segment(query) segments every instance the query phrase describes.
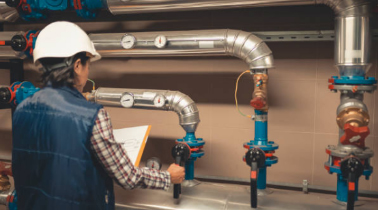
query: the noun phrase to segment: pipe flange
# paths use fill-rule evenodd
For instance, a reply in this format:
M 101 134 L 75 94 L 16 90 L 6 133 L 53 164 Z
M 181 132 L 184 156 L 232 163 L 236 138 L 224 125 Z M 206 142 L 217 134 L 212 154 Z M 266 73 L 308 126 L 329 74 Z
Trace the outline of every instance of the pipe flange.
M 357 147 L 352 145 L 341 145 L 337 146 L 333 145 L 329 145 L 326 150 L 326 153 L 332 156 L 337 157 L 343 158 L 347 156 L 353 155 L 356 157 L 365 160 L 363 159 L 368 159 L 374 156 L 374 151 L 367 147 L 363 149 Z
M 340 91 L 344 91 L 342 90 L 348 91 L 352 91 L 353 93 L 360 92 L 368 92 L 370 93 L 376 90 L 377 88 L 377 86 L 375 85 L 338 85 L 330 84 L 329 87 L 330 90 L 335 92 Z

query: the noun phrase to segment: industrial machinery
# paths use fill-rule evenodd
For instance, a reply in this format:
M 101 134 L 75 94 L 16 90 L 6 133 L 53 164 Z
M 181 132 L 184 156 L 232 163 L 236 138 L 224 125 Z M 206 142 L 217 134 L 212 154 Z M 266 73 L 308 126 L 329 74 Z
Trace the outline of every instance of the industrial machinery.
M 191 150 L 189 146 L 185 143 L 177 143 L 172 149 L 172 155 L 175 160 L 175 164 L 181 166 L 181 162 L 185 162 L 190 158 L 191 154 Z M 174 184 L 173 197 L 173 198 L 178 199 L 180 194 L 181 194 L 181 184 Z
M 5 103 L 13 105 L 11 106 L 15 106 L 17 105 L 29 96 L 34 95 L 34 93 L 40 90 L 40 89 L 35 87 L 31 82 L 15 82 L 9 87 L 0 87 L 0 103 Z
M 255 120 L 255 139 L 247 142 L 243 145 L 248 151 L 242 159 L 251 167 L 251 204 L 252 208 L 257 208 L 257 188 L 259 191 L 259 195 L 265 195 L 272 192 L 266 188 L 266 179 L 267 175 L 266 168 L 278 162 L 278 158 L 273 155 L 279 146 L 272 141 L 268 141 L 268 132 L 267 128 L 268 124 L 268 103 L 267 90 L 268 78 L 267 69 L 256 69 L 252 70 L 248 70 L 242 73 L 238 78 L 236 82 L 235 99 L 237 110 L 244 116 Z M 239 80 L 243 74 L 248 73 L 253 74 L 254 86 L 254 90 L 250 104 L 255 110 L 255 115 L 253 116 L 243 114 L 240 110 L 238 105 L 237 94 Z
M 340 104 L 337 109 L 337 116 L 336 120 L 339 127 L 339 140 L 337 146 L 331 145 L 326 148 L 326 152 L 329 156 L 329 160 L 324 165 L 326 169 L 330 174 L 337 173 L 337 199 L 339 203 L 347 205 L 348 210 L 354 209 L 354 201 L 358 199 L 358 179 L 362 174 L 367 180 L 372 173 L 373 169 L 370 164 L 370 159 L 374 154 L 372 150 L 365 145 L 365 140 L 370 132 L 368 126 L 370 119 L 367 107 L 363 101 L 365 92 L 371 93 L 376 90 L 376 78 L 365 76 L 371 65 L 370 57 L 371 45 L 371 31 L 372 1 L 364 0 L 359 1 L 343 1 L 343 5 L 337 5 L 335 1 L 328 1 L 328 4 L 336 11 L 335 28 L 336 33 L 335 42 L 335 64 L 341 77 L 335 76 L 329 79 L 329 89 L 334 92 L 340 92 Z

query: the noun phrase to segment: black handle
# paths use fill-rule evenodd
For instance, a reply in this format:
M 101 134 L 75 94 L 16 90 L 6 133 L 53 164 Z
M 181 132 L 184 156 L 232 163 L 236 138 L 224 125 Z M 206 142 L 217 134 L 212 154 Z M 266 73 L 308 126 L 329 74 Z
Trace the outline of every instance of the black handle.
M 176 199 L 178 199 L 180 194 L 181 194 L 181 184 L 174 184 L 173 198 Z M 180 165 L 181 163 L 181 156 L 176 156 L 175 159 L 175 163 L 176 165 Z
M 250 201 L 251 199 L 251 207 L 253 208 L 257 208 L 257 180 L 258 166 L 257 162 L 252 162 L 251 167 L 250 187 L 251 192 L 251 196 Z
M 352 210 L 354 209 L 355 197 L 355 184 L 356 178 L 355 173 L 352 172 L 348 174 L 348 193 L 347 206 L 347 210 Z
M 352 191 L 349 190 L 348 193 L 347 206 L 347 210 L 354 210 L 355 196 L 355 192 L 354 190 Z

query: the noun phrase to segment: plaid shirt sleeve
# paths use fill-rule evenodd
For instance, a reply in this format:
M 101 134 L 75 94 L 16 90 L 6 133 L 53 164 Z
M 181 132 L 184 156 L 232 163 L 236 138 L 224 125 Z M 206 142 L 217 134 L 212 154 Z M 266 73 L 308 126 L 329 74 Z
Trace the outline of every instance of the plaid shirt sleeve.
M 151 169 L 135 167 L 128 157 L 126 152 L 121 145 L 116 142 L 114 138 L 112 126 L 108 112 L 103 109 L 100 109 L 93 129 L 93 134 L 91 138 L 91 148 L 96 157 L 107 172 L 116 182 L 118 184 L 125 189 L 133 189 L 138 187 L 142 188 L 159 189 L 169 190 L 168 189 L 171 183 L 171 178 L 169 172 Z

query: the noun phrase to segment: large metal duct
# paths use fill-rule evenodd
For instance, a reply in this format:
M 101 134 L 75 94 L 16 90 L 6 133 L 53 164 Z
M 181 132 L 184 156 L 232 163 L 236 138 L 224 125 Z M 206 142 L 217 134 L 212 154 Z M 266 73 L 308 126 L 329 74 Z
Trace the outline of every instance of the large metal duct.
M 359 75 L 364 77 L 371 65 L 370 57 L 372 34 L 370 25 L 372 13 L 373 4 L 376 0 L 318 0 L 319 3 L 323 3 L 329 6 L 334 10 L 336 15 L 335 22 L 335 64 L 338 69 L 341 76 Z
M 110 33 L 100 34 L 91 34 L 89 35 L 95 46 L 97 51 L 104 57 L 150 57 L 173 56 L 188 56 L 211 55 L 229 55 L 237 57 L 243 60 L 249 65 L 250 69 L 267 69 L 273 67 L 273 56 L 271 51 L 264 41 L 251 33 L 237 30 L 206 30 L 184 31 L 160 32 L 120 33 L 108 34 Z M 131 42 L 132 46 L 125 49 L 122 41 L 125 36 L 131 38 L 127 38 L 127 42 Z M 160 46 L 155 43 L 159 37 L 165 40 L 166 44 Z
M 108 9 L 111 13 L 115 15 L 137 13 L 163 12 L 176 11 L 206 10 L 213 9 L 226 9 L 244 7 L 257 7 L 276 6 L 299 5 L 304 5 L 315 4 L 316 0 L 240 0 L 236 1 L 222 0 L 131 0 L 127 1 L 123 0 L 107 0 Z
M 195 132 L 200 121 L 198 108 L 193 100 L 188 96 L 178 91 L 160 90 L 136 89 L 110 88 L 98 88 L 97 90 L 85 96 L 86 96 L 87 100 L 95 102 L 102 105 L 109 106 L 144 109 L 155 110 L 173 111 L 177 113 L 179 117 L 179 122 L 180 124 L 186 132 L 191 133 Z

